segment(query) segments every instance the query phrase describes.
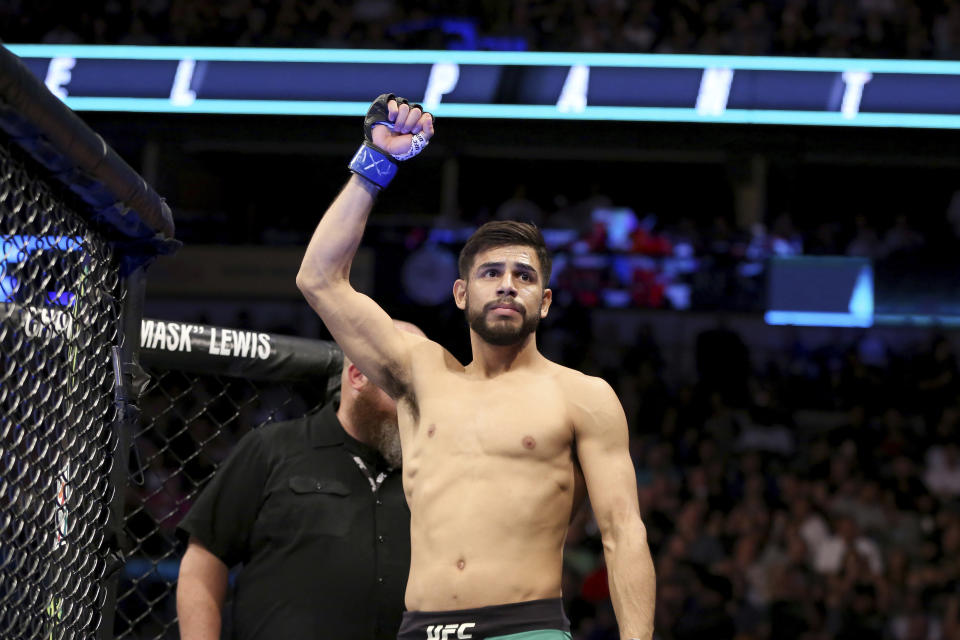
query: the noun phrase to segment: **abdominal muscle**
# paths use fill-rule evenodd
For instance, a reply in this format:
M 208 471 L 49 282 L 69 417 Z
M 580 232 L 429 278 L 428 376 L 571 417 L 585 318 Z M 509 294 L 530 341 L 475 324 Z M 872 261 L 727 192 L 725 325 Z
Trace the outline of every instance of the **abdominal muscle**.
M 563 545 L 572 504 L 572 465 L 568 456 L 550 460 L 500 458 L 492 455 L 454 456 L 404 477 L 411 510 L 411 565 L 406 594 L 406 605 L 409 610 L 436 611 L 472 608 L 560 596 Z

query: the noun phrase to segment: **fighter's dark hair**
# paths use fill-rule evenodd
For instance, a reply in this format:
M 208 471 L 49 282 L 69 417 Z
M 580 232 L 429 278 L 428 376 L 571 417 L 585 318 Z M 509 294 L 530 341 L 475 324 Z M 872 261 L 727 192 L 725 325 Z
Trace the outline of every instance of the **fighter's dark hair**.
M 496 247 L 516 245 L 531 247 L 536 252 L 541 270 L 540 276 L 544 289 L 549 286 L 552 268 L 552 260 L 540 230 L 533 224 L 514 221 L 492 221 L 484 224 L 473 233 L 459 254 L 458 266 L 461 279 L 467 279 L 477 253 Z

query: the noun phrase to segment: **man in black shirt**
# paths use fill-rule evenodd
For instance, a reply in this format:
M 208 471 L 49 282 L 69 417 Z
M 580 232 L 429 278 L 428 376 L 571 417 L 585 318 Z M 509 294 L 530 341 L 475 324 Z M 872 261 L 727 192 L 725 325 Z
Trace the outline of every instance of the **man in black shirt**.
M 395 639 L 401 618 L 409 563 L 409 512 L 402 489 L 396 404 L 347 360 L 341 375 L 341 400 L 336 412 L 331 405 L 297 420 L 267 425 L 244 436 L 179 526 L 191 536 L 181 567 L 176 597 L 182 640 L 218 640 L 221 632 L 221 612 L 227 588 L 229 567 L 243 564 L 236 581 L 230 628 L 235 640 L 366 640 Z M 397 322 L 399 328 L 422 335 L 415 326 Z

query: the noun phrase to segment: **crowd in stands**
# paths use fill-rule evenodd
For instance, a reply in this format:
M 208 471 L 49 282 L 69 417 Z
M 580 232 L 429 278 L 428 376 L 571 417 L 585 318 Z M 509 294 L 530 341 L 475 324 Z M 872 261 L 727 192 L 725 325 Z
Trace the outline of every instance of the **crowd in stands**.
M 925 265 L 954 264 L 959 240 L 942 217 L 920 220 L 897 214 L 887 221 L 858 214 L 847 220 L 818 221 L 799 218 L 784 212 L 745 227 L 722 215 L 644 214 L 616 205 L 610 198 L 595 195 L 582 202 L 545 212 L 532 201 L 514 196 L 489 213 L 460 224 L 467 232 L 489 219 L 516 219 L 535 222 L 544 229 L 548 244 L 557 257 L 553 286 L 560 306 L 658 308 L 755 311 L 765 310 L 768 259 L 775 257 L 814 256 L 846 256 L 870 259 L 883 273 L 884 282 L 903 279 L 908 271 Z M 448 228 L 429 230 L 415 225 L 403 236 L 390 224 L 381 235 L 376 229 L 367 235 L 370 244 L 381 244 L 380 256 L 390 255 L 402 263 L 414 249 L 437 245 L 453 256 L 458 250 L 457 235 Z M 401 287 L 384 280 L 378 294 L 388 301 L 401 294 Z M 293 244 L 306 244 L 308 232 L 305 228 Z M 385 255 L 392 244 L 403 247 Z
M 607 228 L 597 211 L 637 207 L 632 220 L 620 224 L 622 231 L 630 234 L 630 244 L 622 249 L 649 255 L 665 255 L 680 245 L 689 246 L 692 255 L 729 252 L 745 257 L 764 258 L 773 255 L 845 255 L 882 259 L 940 246 L 942 242 L 960 239 L 960 190 L 952 196 L 945 192 L 943 198 L 946 205 L 941 215 L 910 216 L 881 209 L 841 216 L 794 215 L 787 211 L 771 211 L 766 218 L 747 225 L 738 225 L 727 215 L 671 210 L 660 214 L 643 212 L 643 197 L 634 193 L 607 195 L 597 187 L 594 193 L 577 200 L 558 194 L 546 203 L 529 195 L 527 186 L 520 183 L 509 197 L 489 210 L 483 207 L 470 213 L 471 223 L 479 225 L 491 219 L 513 219 L 531 222 L 542 228 L 576 229 L 590 250 L 604 250 L 609 243 Z
M 665 2 L 653 0 L 519 0 L 515 2 L 422 2 L 409 5 L 392 0 L 145 0 L 66 5 L 45 0 L 12 0 L 0 4 L 1 37 L 10 42 L 78 43 L 99 44 L 447 49 L 451 48 L 562 51 L 583 51 L 954 59 L 960 54 L 960 4 L 954 0 L 775 0 L 722 0 Z
M 813 347 L 797 339 L 762 363 L 737 333 L 721 325 L 700 334 L 696 342 L 697 379 L 670 381 L 669 367 L 650 331 L 643 331 L 629 344 L 603 346 L 604 336 L 592 335 L 593 347 L 578 354 L 575 343 L 591 333 L 588 326 L 579 327 L 565 354 L 586 371 L 604 376 L 618 391 L 630 418 L 642 509 L 658 573 L 657 629 L 659 638 L 678 640 L 689 638 L 787 639 L 868 638 L 923 640 L 960 637 L 960 403 L 960 381 L 954 344 L 940 333 L 918 344 L 889 345 L 871 334 L 839 333 L 828 343 Z M 567 556 L 568 605 L 582 639 L 616 639 L 612 624 L 596 526 L 586 516 L 572 529 Z

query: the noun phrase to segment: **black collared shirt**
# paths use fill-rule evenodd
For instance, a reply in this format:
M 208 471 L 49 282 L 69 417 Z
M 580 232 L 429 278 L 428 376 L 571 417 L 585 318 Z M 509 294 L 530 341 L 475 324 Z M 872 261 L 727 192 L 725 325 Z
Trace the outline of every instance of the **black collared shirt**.
M 389 472 L 376 492 L 353 456 L 360 457 L 374 479 L 387 469 L 381 455 L 344 432 L 331 405 L 321 411 L 293 421 L 268 425 L 246 434 L 197 499 L 180 527 L 196 538 L 229 566 L 244 564 L 236 580 L 231 625 L 233 638 L 240 640 L 346 640 L 395 639 L 400 624 L 410 557 L 409 515 L 398 470 Z

